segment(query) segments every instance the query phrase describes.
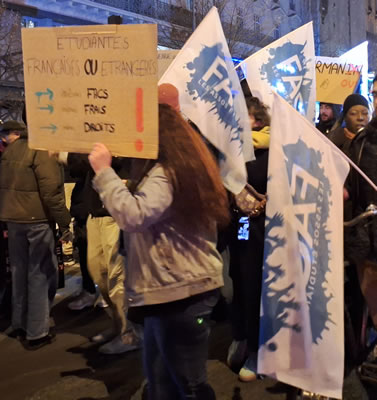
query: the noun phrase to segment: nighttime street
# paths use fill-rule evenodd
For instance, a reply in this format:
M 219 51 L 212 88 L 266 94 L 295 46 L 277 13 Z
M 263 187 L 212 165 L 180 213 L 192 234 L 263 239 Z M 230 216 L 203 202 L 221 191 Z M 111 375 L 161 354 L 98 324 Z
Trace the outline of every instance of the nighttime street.
M 57 335 L 57 341 L 35 352 L 26 351 L 19 342 L 6 336 L 7 328 L 9 324 L 5 319 L 0 319 L 0 368 L 1 372 L 0 387 L 1 399 L 10 400 L 141 400 L 144 383 L 140 350 L 120 355 L 100 355 L 97 350 L 98 346 L 92 344 L 87 338 L 106 328 L 110 320 L 105 310 L 98 307 L 76 312 L 71 311 L 67 308 L 68 296 L 76 291 L 81 284 L 78 265 L 66 269 L 66 288 L 59 290 L 57 301 L 52 313 Z M 293 397 L 287 397 L 287 389 L 268 378 L 249 383 L 240 382 L 236 373 L 232 372 L 226 365 L 226 355 L 230 340 L 230 326 L 228 321 L 213 323 L 211 336 L 208 366 L 209 381 L 214 387 L 218 400 L 293 400 Z M 344 400 L 377 400 L 377 389 L 373 390 L 373 386 L 363 386 L 354 371 L 345 382 Z
M 141 400 L 141 389 L 143 382 L 141 351 L 136 351 L 120 355 L 100 355 L 96 349 L 99 347 L 89 342 L 88 338 L 107 327 L 110 321 L 105 309 L 96 308 L 75 312 L 68 310 L 67 301 L 64 297 L 79 287 L 79 270 L 77 266 L 68 268 L 66 289 L 59 291 L 58 303 L 54 308 L 52 314 L 56 327 L 57 341 L 35 352 L 27 352 L 16 339 L 7 338 L 3 331 L 0 335 L 0 368 L 2 372 L 0 382 L 1 400 L 78 400 L 103 399 Z M 230 371 L 225 361 L 230 338 L 230 326 L 226 321 L 214 325 L 211 336 L 208 366 L 209 379 L 216 391 L 218 400 L 239 400 L 243 399 L 284 400 L 286 394 L 274 393 L 275 383 L 272 379 L 259 380 L 248 384 L 239 382 L 237 374 Z M 7 325 L 5 321 L 1 320 L 2 328 Z
M 0 400 L 377 400 L 377 0 L 0 0 Z

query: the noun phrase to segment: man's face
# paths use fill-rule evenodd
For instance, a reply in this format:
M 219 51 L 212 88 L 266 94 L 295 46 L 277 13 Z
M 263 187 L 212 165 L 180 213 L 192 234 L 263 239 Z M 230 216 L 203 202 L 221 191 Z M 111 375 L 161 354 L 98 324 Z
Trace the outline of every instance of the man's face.
M 365 106 L 359 105 L 355 105 L 350 108 L 345 117 L 346 128 L 353 133 L 357 133 L 357 131 L 361 128 L 365 127 L 368 123 L 369 119 L 369 110 Z
M 372 90 L 373 102 L 373 106 L 376 114 L 377 110 L 377 82 L 374 82 L 373 85 Z
M 1 140 L 5 146 L 10 144 L 12 143 L 20 137 L 18 133 L 14 132 L 10 132 L 7 134 L 5 134 L 1 136 Z
M 327 104 L 321 104 L 320 107 L 320 119 L 321 121 L 326 122 L 332 120 L 334 117 L 333 110 L 331 106 Z

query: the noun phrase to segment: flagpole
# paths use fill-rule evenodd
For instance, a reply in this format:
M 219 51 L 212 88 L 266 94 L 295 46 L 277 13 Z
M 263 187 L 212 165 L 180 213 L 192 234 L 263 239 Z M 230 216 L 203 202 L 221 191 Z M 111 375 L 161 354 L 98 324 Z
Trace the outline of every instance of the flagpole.
M 316 128 L 315 131 L 318 137 L 329 144 L 337 154 L 341 157 L 355 169 L 366 181 L 375 191 L 377 191 L 377 187 L 375 183 L 347 156 L 331 141 L 320 131 Z M 294 112 L 298 113 L 302 118 L 304 116 L 303 115 L 291 105 L 290 106 Z M 307 124 L 313 129 L 313 125 L 305 118 L 303 118 L 303 121 Z M 275 90 L 271 90 L 273 94 L 280 97 L 284 100 L 286 101 L 283 97 L 278 94 Z
M 331 141 L 321 132 L 317 129 L 316 128 L 316 132 L 318 136 L 319 136 L 329 144 L 330 144 L 337 153 L 347 162 L 359 173 L 374 190 L 377 191 L 377 186 L 360 168 L 348 157 Z M 309 121 L 306 122 L 309 123 Z

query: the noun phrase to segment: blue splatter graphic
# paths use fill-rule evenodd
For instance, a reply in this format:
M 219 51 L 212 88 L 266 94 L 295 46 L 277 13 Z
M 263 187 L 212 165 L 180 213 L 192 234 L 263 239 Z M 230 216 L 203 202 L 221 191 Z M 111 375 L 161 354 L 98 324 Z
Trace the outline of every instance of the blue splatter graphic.
M 233 106 L 232 100 L 236 93 L 232 89 L 232 84 L 229 77 L 221 42 L 211 47 L 204 46 L 199 55 L 191 62 L 187 63 L 186 67 L 191 71 L 190 75 L 191 81 L 187 83 L 187 91 L 194 101 L 198 99 L 212 105 L 211 111 L 217 115 L 219 121 L 224 124 L 225 129 L 230 127 L 230 141 L 239 141 L 240 154 L 242 150 L 242 128 L 239 123 L 239 119 Z
M 312 79 L 306 78 L 309 71 L 307 65 L 310 60 L 305 57 L 304 51 L 306 44 L 295 44 L 288 42 L 281 46 L 269 50 L 270 56 L 267 63 L 263 64 L 260 70 L 262 79 L 267 81 L 275 90 L 297 110 L 302 114 L 306 114 L 308 110 L 309 101 L 312 83 Z
M 306 288 L 306 297 L 309 309 L 313 343 L 318 344 L 324 331 L 329 329 L 328 324 L 333 322 L 328 311 L 328 303 L 334 295 L 330 294 L 326 295 L 330 290 L 327 284 L 326 275 L 329 271 L 329 262 L 330 254 L 328 232 L 325 227 L 328 220 L 331 192 L 330 182 L 325 173 L 324 168 L 321 168 L 322 154 L 318 151 L 311 149 L 300 139 L 296 144 L 290 144 L 283 147 L 287 172 L 290 184 L 292 187 L 292 179 L 295 179 L 295 192 L 292 196 L 293 206 L 312 205 L 313 211 L 305 215 L 307 218 L 306 222 L 302 214 L 296 213 L 296 217 L 307 229 L 297 234 L 302 247 L 301 251 L 303 275 L 307 279 Z M 284 270 L 290 266 L 273 266 L 268 263 L 269 258 L 275 251 L 279 251 L 286 245 L 286 239 L 277 235 L 272 236 L 271 231 L 275 228 L 274 233 L 284 226 L 283 215 L 277 214 L 271 218 L 266 218 L 266 237 L 264 253 L 265 263 L 263 276 L 264 288 L 262 295 L 262 301 L 264 312 L 261 323 L 260 345 L 265 345 L 283 328 L 288 328 L 300 332 L 302 328 L 299 324 L 289 325 L 286 320 L 291 310 L 299 310 L 299 304 L 294 298 L 291 291 L 295 286 L 295 281 L 283 288 L 276 289 L 279 285 L 279 279 L 285 276 Z M 292 174 L 297 168 L 316 178 L 312 181 L 313 185 L 302 186 L 308 182 Z M 271 351 L 275 351 L 277 347 L 276 343 L 269 343 L 268 347 Z
M 268 342 L 283 328 L 291 328 L 298 332 L 302 329 L 297 325 L 288 325 L 287 320 L 289 309 L 295 310 L 299 310 L 299 304 L 291 295 L 291 291 L 294 287 L 294 283 L 280 289 L 273 288 L 280 279 L 284 277 L 285 273 L 282 265 L 273 266 L 267 262 L 268 256 L 272 255 L 276 250 L 282 248 L 286 243 L 286 239 L 275 235 L 274 237 L 270 232 L 275 228 L 283 227 L 283 216 L 280 214 L 276 214 L 271 218 L 266 216 L 264 257 L 265 261 L 263 271 L 263 275 L 264 289 L 262 293 L 263 316 L 261 317 L 260 324 L 261 329 L 259 338 L 260 346 L 264 345 Z M 269 349 L 274 352 L 277 348 L 276 343 L 269 343 Z M 290 298 L 289 300 L 282 300 L 285 299 Z

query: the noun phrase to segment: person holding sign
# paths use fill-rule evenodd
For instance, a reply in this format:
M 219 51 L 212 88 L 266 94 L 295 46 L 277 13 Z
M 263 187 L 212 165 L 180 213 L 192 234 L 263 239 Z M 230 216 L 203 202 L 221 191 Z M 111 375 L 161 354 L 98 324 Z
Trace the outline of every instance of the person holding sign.
M 148 382 L 148 398 L 153 400 L 164 399 L 215 399 L 215 394 L 207 381 L 206 370 L 209 330 L 209 316 L 219 297 L 219 288 L 223 286 L 222 259 L 216 248 L 217 226 L 227 225 L 229 218 L 227 197 L 216 163 L 201 138 L 178 113 L 166 104 L 159 104 L 159 155 L 157 161 L 149 161 L 135 180 L 136 185 L 125 186 L 111 167 L 111 154 L 103 144 L 96 144 L 88 158 L 96 174 L 93 183 L 105 206 L 124 232 L 127 256 L 126 269 L 126 282 L 129 305 L 129 319 L 144 321 L 144 367 Z

